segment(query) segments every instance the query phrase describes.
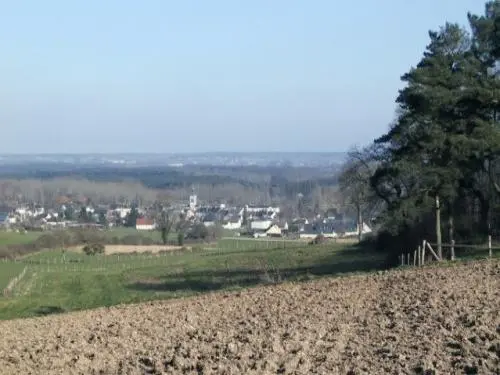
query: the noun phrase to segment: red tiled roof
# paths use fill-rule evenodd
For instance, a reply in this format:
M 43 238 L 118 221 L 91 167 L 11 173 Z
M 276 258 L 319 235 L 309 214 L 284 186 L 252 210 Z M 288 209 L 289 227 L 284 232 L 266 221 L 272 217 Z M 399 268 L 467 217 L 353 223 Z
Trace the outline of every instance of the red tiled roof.
M 139 225 L 152 225 L 154 224 L 153 220 L 145 218 L 138 218 L 136 221 L 136 226 Z

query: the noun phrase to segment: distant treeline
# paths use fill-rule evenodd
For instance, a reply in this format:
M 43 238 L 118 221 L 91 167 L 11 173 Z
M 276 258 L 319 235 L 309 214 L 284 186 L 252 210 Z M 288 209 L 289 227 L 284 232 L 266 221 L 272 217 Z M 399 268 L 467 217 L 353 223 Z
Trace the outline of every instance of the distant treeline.
M 148 202 L 154 200 L 159 193 L 168 193 L 178 199 L 185 199 L 193 187 L 196 192 L 203 200 L 224 200 L 235 203 L 266 203 L 283 200 L 295 200 L 299 193 L 307 197 L 320 188 L 335 186 L 337 182 L 336 171 L 332 168 L 294 167 L 222 166 L 188 166 L 180 168 L 170 167 L 81 167 L 73 165 L 55 164 L 38 164 L 36 165 L 0 166 L 0 180 L 7 184 L 7 188 L 0 189 L 0 194 L 7 195 L 11 198 L 20 195 L 25 196 L 29 200 L 50 200 L 56 195 L 65 193 L 89 195 L 94 199 L 101 200 L 99 194 L 106 195 L 105 202 L 110 199 L 109 194 L 118 197 L 113 201 L 138 199 Z M 123 194 L 117 183 L 125 188 Z M 21 182 L 30 181 L 29 185 Z M 94 183 L 101 183 L 99 187 Z M 94 189 L 97 194 L 92 194 Z

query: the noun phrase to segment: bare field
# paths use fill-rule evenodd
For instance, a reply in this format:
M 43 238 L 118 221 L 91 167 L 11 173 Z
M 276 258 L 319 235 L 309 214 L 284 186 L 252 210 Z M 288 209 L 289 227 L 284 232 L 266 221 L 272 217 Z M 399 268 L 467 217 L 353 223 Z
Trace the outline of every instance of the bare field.
M 0 322 L 0 373 L 47 374 L 368 374 L 494 374 L 500 373 L 500 261 L 494 260 L 443 267 L 395 271 L 257 288 L 235 293 L 215 293 L 195 298 L 115 307 L 48 317 Z
M 149 245 L 143 246 L 145 245 L 105 245 L 105 254 L 130 253 L 137 252 L 139 253 L 144 252 L 148 252 L 157 253 L 161 251 L 173 251 L 182 249 L 182 246 L 162 245 Z
M 161 251 L 172 251 L 184 249 L 180 246 L 164 245 L 105 245 L 105 254 L 109 255 L 114 254 L 142 253 L 146 252 L 157 253 Z M 70 249 L 81 253 L 83 246 L 77 246 Z M 189 249 L 189 247 L 183 247 L 185 249 Z

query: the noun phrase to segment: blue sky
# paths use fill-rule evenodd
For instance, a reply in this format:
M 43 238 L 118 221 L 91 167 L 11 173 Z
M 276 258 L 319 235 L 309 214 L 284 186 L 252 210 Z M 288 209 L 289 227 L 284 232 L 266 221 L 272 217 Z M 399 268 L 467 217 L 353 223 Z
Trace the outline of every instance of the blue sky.
M 146 0 L 141 2 L 134 0 L 15 0 L 0 3 L 0 44 L 2 51 L 0 62 L 0 153 L 263 151 L 343 151 L 353 144 L 366 144 L 385 131 L 394 115 L 394 100 L 401 85 L 399 77 L 418 61 L 428 41 L 428 29 L 436 29 L 447 21 L 466 24 L 466 12 L 482 13 L 485 2 L 478 0 L 363 0 L 351 1 L 317 0 Z

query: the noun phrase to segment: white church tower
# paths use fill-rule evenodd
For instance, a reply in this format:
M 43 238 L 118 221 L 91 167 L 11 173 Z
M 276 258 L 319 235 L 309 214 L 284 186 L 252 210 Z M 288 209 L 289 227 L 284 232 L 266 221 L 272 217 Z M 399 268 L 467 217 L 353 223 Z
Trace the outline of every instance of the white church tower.
M 195 194 L 194 187 L 192 189 L 192 193 L 189 197 L 189 207 L 191 210 L 195 210 L 197 205 L 197 195 Z

